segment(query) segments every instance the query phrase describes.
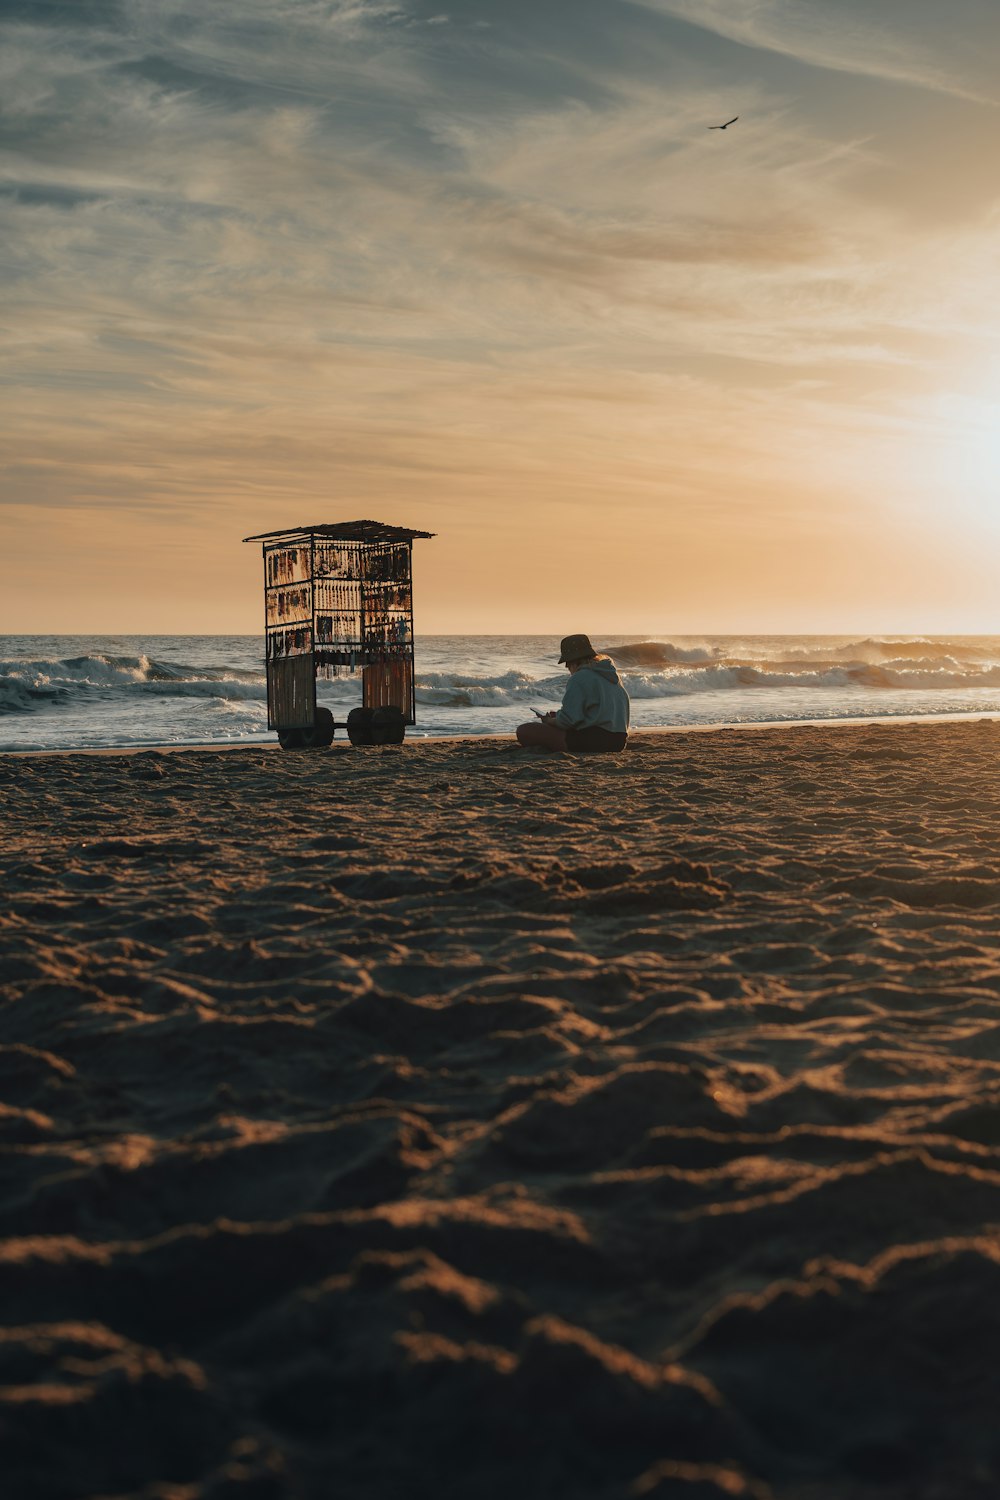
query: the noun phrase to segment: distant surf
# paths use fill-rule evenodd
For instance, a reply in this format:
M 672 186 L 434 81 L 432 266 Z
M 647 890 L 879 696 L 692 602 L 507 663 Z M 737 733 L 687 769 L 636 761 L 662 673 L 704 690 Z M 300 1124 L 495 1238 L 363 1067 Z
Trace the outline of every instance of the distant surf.
M 911 715 L 1000 712 L 1000 638 L 927 636 L 632 638 L 593 634 L 593 640 L 615 658 L 633 702 L 635 727 Z M 268 738 L 261 637 L 33 637 L 0 637 L 0 749 L 18 749 L 257 741 Z M 555 637 L 417 637 L 417 724 L 410 734 L 493 734 L 510 732 L 530 708 L 558 705 L 566 680 Z M 319 683 L 319 699 L 342 718 L 360 698 L 360 677 Z

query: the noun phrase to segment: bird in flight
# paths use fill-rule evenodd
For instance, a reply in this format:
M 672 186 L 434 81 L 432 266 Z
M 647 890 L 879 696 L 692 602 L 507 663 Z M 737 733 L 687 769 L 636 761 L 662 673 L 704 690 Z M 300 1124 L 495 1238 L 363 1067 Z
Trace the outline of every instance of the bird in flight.
M 714 125 L 706 128 L 712 129 L 725 130 L 730 125 L 738 120 L 739 116 L 737 116 L 720 125 Z

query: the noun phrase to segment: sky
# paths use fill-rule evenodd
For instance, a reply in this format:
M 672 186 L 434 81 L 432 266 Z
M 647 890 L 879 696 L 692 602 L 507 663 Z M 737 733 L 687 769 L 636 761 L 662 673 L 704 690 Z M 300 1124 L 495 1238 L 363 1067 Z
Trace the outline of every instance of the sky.
M 0 0 L 0 486 L 0 632 L 255 632 L 262 619 L 261 555 L 241 538 L 278 527 L 367 517 L 437 533 L 414 551 L 417 632 L 1000 632 L 1000 177 L 998 173 L 1000 6 L 989 0 L 562 0 L 25 0 Z

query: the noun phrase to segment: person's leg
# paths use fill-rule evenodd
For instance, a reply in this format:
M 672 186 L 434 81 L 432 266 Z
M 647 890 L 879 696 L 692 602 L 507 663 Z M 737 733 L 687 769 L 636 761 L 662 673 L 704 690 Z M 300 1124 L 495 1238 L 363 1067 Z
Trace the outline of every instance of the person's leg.
M 594 726 L 567 732 L 567 748 L 570 753 L 584 754 L 618 752 L 622 751 L 627 743 L 627 732 L 610 731 L 602 727 Z
M 565 751 L 567 747 L 565 730 L 550 721 L 536 720 L 518 726 L 516 736 L 519 743 L 526 748 L 537 748 L 553 751 Z

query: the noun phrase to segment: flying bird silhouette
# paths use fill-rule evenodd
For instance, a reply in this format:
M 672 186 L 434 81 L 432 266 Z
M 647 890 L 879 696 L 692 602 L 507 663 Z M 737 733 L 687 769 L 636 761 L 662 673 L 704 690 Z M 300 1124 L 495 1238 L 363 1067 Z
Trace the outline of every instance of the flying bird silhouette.
M 739 116 L 737 116 L 720 125 L 714 125 L 706 128 L 711 129 L 725 130 L 730 125 L 738 120 Z

